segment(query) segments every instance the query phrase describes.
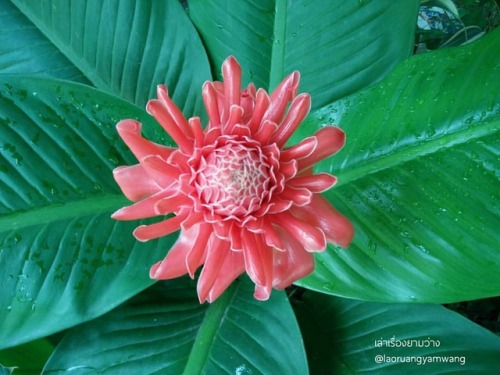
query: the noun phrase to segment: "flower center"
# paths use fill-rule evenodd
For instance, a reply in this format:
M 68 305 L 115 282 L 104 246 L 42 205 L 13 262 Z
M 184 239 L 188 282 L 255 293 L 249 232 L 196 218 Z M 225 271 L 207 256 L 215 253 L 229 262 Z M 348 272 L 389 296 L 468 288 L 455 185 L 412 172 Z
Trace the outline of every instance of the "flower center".
M 266 156 L 258 146 L 244 141 L 229 140 L 223 145 L 210 149 L 204 156 L 204 162 L 200 163 L 195 180 L 198 193 L 202 204 L 212 212 L 226 217 L 239 218 L 257 210 L 261 205 L 263 200 L 269 196 L 271 182 L 274 177 Z

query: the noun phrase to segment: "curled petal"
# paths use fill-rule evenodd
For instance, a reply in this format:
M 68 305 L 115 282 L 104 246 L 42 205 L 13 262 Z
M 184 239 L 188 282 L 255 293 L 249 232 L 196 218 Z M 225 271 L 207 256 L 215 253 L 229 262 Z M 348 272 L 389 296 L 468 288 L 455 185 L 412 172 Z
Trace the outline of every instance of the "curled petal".
M 270 104 L 262 120 L 269 120 L 274 122 L 279 123 L 282 118 L 288 104 L 295 96 L 297 92 L 300 78 L 299 72 L 295 71 L 282 81 L 270 96 Z
M 232 55 L 223 62 L 222 67 L 222 73 L 224 81 L 225 113 L 230 113 L 231 106 L 235 105 L 240 106 L 241 78 L 241 68 L 239 64 L 236 59 Z
M 264 115 L 266 111 L 269 106 L 270 102 L 269 96 L 267 94 L 264 89 L 259 89 L 256 94 L 256 98 L 254 110 L 252 114 L 251 118 L 248 124 L 248 128 L 253 135 L 259 128 L 262 121 Z
M 301 217 L 306 221 L 312 223 L 322 229 L 325 234 L 328 241 L 337 244 L 342 247 L 347 248 L 353 239 L 354 233 L 354 228 L 351 222 L 344 216 L 337 211 L 325 198 L 318 194 L 314 194 L 310 204 L 302 207 L 297 207 L 293 209 L 294 213 Z
M 186 266 L 186 257 L 198 240 L 199 227 L 194 227 L 187 231 L 183 231 L 176 242 L 167 254 L 167 256 L 161 261 L 153 265 L 150 270 L 150 278 L 160 280 L 170 279 L 178 277 L 188 273 L 188 270 Z
M 243 252 L 246 272 L 252 280 L 255 283 L 265 287 L 272 287 L 272 263 L 273 251 L 265 242 L 262 236 L 242 229 L 241 238 L 242 236 Z
M 219 127 L 221 123 L 221 119 L 219 111 L 218 96 L 216 91 L 212 82 L 208 81 L 204 83 L 202 90 L 202 95 L 206 110 L 209 118 L 210 124 L 210 128 L 215 127 Z
M 154 224 L 148 225 L 142 225 L 136 228 L 133 233 L 136 239 L 142 242 L 166 236 L 180 229 L 181 222 L 186 218 L 182 215 L 178 215 L 163 221 Z
M 233 130 L 236 125 L 241 123 L 241 119 L 243 114 L 243 108 L 237 105 L 234 105 L 230 107 L 229 112 L 229 117 L 226 124 L 225 125 L 223 131 L 224 134 L 233 134 Z
M 273 283 L 273 287 L 279 289 L 283 289 L 289 286 L 294 282 L 301 278 L 306 276 L 314 270 L 314 258 L 312 254 L 304 250 L 302 246 L 294 237 L 290 236 L 281 229 L 279 233 L 286 250 L 285 252 L 274 252 Z
M 169 186 L 176 181 L 180 173 L 180 171 L 178 167 L 167 162 L 158 155 L 151 155 L 147 156 L 140 160 L 141 164 L 149 175 L 158 183 L 158 185 L 164 188 Z
M 188 120 L 192 130 L 195 141 L 196 146 L 201 146 L 204 136 L 203 129 L 199 117 L 193 117 Z
M 301 94 L 295 98 L 291 104 L 289 109 L 285 117 L 281 123 L 276 131 L 270 139 L 269 143 L 275 143 L 281 148 L 288 140 L 309 112 L 311 105 L 310 95 L 306 94 Z
M 253 138 L 254 139 L 259 142 L 265 144 L 267 144 L 270 136 L 277 130 L 278 126 L 277 124 L 271 121 L 267 120 L 265 120 L 262 124 L 260 128 L 256 133 Z
M 314 135 L 318 142 L 316 149 L 311 155 L 302 159 L 298 160 L 299 171 L 310 167 L 322 160 L 338 152 L 345 144 L 345 133 L 340 128 L 332 126 L 328 126 L 317 131 Z
M 157 155 L 165 159 L 174 151 L 174 149 L 154 143 L 143 138 L 141 134 L 142 124 L 138 121 L 127 119 L 119 122 L 116 127 L 118 133 L 122 139 L 139 161 L 147 155 Z
M 287 162 L 296 159 L 296 160 L 304 158 L 312 154 L 317 147 L 318 143 L 316 137 L 308 137 L 297 144 L 288 148 L 284 149 L 281 154 L 281 162 Z
M 322 173 L 314 175 L 307 175 L 294 178 L 288 181 L 288 185 L 297 188 L 305 188 L 314 193 L 320 193 L 325 191 L 332 187 L 337 181 L 336 177 L 326 173 Z
M 263 233 L 264 238 L 267 245 L 280 252 L 285 251 L 285 246 L 278 232 L 278 230 L 272 223 L 271 219 L 267 217 L 263 217 L 261 221 L 261 226 Z
M 190 154 L 193 149 L 193 142 L 186 135 L 180 127 L 179 127 L 166 109 L 164 103 L 159 100 L 150 100 L 147 104 L 146 109 L 149 114 L 153 115 L 160 124 L 165 130 L 179 146 L 180 149 L 184 152 Z
M 172 191 L 165 190 L 159 192 L 144 199 L 130 206 L 124 207 L 120 209 L 113 213 L 111 217 L 116 220 L 134 220 L 152 217 L 157 216 L 158 214 L 155 207 L 161 200 L 166 198 L 168 195 L 172 195 Z M 174 198 L 176 202 L 178 200 Z
M 178 212 L 182 206 L 191 206 L 191 200 L 184 194 L 177 189 L 173 194 L 171 192 L 170 196 L 167 196 L 157 201 L 154 207 L 156 215 L 165 215 Z
M 235 279 L 245 271 L 245 265 L 242 252 L 226 251 L 221 268 L 221 272 L 213 284 L 208 294 L 207 301 L 211 303 L 219 297 Z
M 326 237 L 322 230 L 311 224 L 294 216 L 288 212 L 283 212 L 279 214 L 276 214 L 273 218 L 276 224 L 287 231 L 289 235 L 293 236 L 304 248 L 306 251 L 313 252 L 326 250 Z
M 157 85 L 157 93 L 158 97 L 163 104 L 168 113 L 180 130 L 190 138 L 193 138 L 193 133 L 191 127 L 179 108 L 175 104 L 168 95 L 167 89 L 165 85 Z
M 194 243 L 191 245 L 191 249 L 189 250 L 185 260 L 187 270 L 191 278 L 194 278 L 194 274 L 197 268 L 201 266 L 206 260 L 207 246 L 209 240 L 212 234 L 211 224 L 200 224 L 188 230 L 194 230 L 196 231 Z
M 161 190 L 155 180 L 151 178 L 144 168 L 139 164 L 131 166 L 124 166 L 118 167 L 113 170 L 113 177 L 120 187 L 124 195 L 130 200 L 135 201 L 139 201 L 157 193 Z
M 228 241 L 222 240 L 215 236 L 211 236 L 207 245 L 207 253 L 206 260 L 198 281 L 197 288 L 198 296 L 201 303 L 208 300 L 209 294 L 218 277 L 224 277 L 222 266 L 228 252 L 230 252 L 230 246 Z
M 280 199 L 292 201 L 295 205 L 302 206 L 307 204 L 311 201 L 313 193 L 307 189 L 303 188 L 297 188 L 293 187 L 288 184 L 283 191 L 279 194 Z

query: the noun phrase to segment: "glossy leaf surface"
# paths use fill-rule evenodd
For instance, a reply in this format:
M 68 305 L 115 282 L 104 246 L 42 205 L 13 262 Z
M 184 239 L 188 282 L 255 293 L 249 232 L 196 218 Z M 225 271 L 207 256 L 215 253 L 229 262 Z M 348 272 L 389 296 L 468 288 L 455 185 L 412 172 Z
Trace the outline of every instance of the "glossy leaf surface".
M 154 243 L 138 243 L 131 234 L 138 222 L 116 222 L 109 217 L 113 211 L 129 203 L 122 195 L 112 176 L 112 169 L 119 165 L 136 164 L 135 159 L 117 137 L 115 123 L 125 116 L 140 119 L 144 124 L 145 132 L 152 139 L 160 139 L 155 134 L 159 127 L 146 113 L 127 102 L 81 85 L 39 78 L 10 76 L 0 78 L 0 287 L 0 347 L 12 346 L 74 325 L 102 314 L 151 284 L 148 274 L 149 266 L 164 256 L 176 235 Z
M 324 369 L 329 369 L 328 373 L 343 375 L 362 374 L 442 374 L 446 373 L 459 374 L 494 374 L 500 369 L 500 338 L 465 318 L 441 306 L 424 304 L 384 304 L 358 301 L 333 297 L 310 292 L 305 292 L 301 301 L 293 304 L 303 334 L 309 361 L 311 373 L 323 373 Z
M 8 0 L 0 0 L 0 25 L 2 25 L 2 33 L 0 33 L 0 73 L 13 73 L 36 74 L 50 76 L 56 78 L 67 79 L 88 84 L 88 81 L 81 73 L 39 30 Z
M 205 80 L 210 78 L 207 58 L 197 34 L 178 1 L 151 1 L 86 0 L 74 2 L 63 0 L 45 0 L 41 1 L 11 0 L 24 13 L 52 43 L 55 48 L 63 53 L 96 87 L 120 96 L 142 106 L 155 95 L 156 85 L 166 83 L 173 99 L 186 115 L 201 111 L 202 105 L 200 87 Z
M 355 241 L 348 251 L 332 248 L 318 256 L 318 266 L 312 276 L 300 281 L 300 285 L 321 291 L 365 300 L 386 301 L 451 302 L 492 296 L 500 294 L 498 234 L 498 169 L 500 110 L 500 87 L 496 84 L 500 71 L 500 58 L 497 52 L 500 47 L 499 31 L 495 31 L 476 43 L 463 47 L 415 57 L 402 64 L 378 85 L 333 104 L 316 113 L 308 124 L 302 126 L 301 138 L 322 122 L 338 123 L 347 133 L 347 144 L 341 152 L 319 168 L 339 176 L 339 184 L 326 194 L 329 200 L 354 222 L 356 229 Z
M 412 49 L 414 29 L 419 1 L 396 2 L 391 0 L 363 1 L 352 0 L 316 1 L 288 1 L 242 0 L 235 7 L 230 0 L 211 1 L 191 0 L 189 4 L 189 14 L 201 34 L 214 65 L 214 71 L 220 75 L 218 68 L 224 59 L 231 54 L 235 55 L 244 68 L 244 82 L 254 81 L 258 87 L 274 88 L 283 77 L 295 70 L 299 70 L 302 78 L 301 89 L 312 94 L 314 108 L 319 108 L 379 80 L 393 68 L 396 63 L 408 57 Z
M 191 281 L 184 279 L 157 285 L 124 305 L 98 319 L 71 330 L 58 346 L 45 368 L 44 374 L 62 374 L 72 369 L 77 374 L 110 372 L 114 373 L 161 374 L 216 374 L 220 373 L 243 374 L 283 374 L 294 373 L 307 374 L 307 366 L 300 333 L 288 300 L 283 292 L 275 292 L 268 301 L 263 303 L 253 299 L 253 284 L 247 280 L 237 282 L 214 303 L 200 305 Z

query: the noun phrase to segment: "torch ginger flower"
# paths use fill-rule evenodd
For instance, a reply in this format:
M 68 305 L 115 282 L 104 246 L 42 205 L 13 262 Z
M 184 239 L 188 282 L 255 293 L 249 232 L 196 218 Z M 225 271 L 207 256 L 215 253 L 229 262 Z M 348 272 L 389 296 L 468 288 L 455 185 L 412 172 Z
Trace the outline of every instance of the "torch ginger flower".
M 314 253 L 325 250 L 328 241 L 346 248 L 352 239 L 354 230 L 350 222 L 333 208 L 320 194 L 334 185 L 337 178 L 325 173 L 313 174 L 312 165 L 342 149 L 346 137 L 339 128 L 332 126 L 324 127 L 296 145 L 285 147 L 286 143 L 310 110 L 310 97 L 307 93 L 296 96 L 299 83 L 299 72 L 293 72 L 269 95 L 262 89 L 256 90 L 252 83 L 241 91 L 241 68 L 234 57 L 229 57 L 222 65 L 223 82 L 205 82 L 202 94 L 210 122 L 203 130 L 198 116 L 187 120 L 169 97 L 165 85 L 159 85 L 157 91 L 158 99 L 149 101 L 146 108 L 178 145 L 177 149 L 150 142 L 141 136 L 141 123 L 130 119 L 119 122 L 117 126 L 118 133 L 140 162 L 136 165 L 119 167 L 114 170 L 114 177 L 127 198 L 137 203 L 119 210 L 111 216 L 118 220 L 131 220 L 162 215 L 170 216 L 155 224 L 138 226 L 133 234 L 141 242 L 168 235 L 181 229 L 179 238 L 163 260 L 153 265 L 149 273 L 152 279 L 170 279 L 189 273 L 192 279 L 196 270 L 203 265 L 197 285 L 199 300 L 212 302 L 245 270 L 256 286 L 254 296 L 258 300 L 268 300 L 273 287 L 282 290 L 314 270 Z

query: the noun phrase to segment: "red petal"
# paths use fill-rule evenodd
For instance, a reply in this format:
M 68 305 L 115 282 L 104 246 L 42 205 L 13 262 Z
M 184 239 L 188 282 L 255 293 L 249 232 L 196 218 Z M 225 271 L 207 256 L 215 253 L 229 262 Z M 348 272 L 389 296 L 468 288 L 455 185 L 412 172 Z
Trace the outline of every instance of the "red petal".
M 113 177 L 120 187 L 124 195 L 129 199 L 133 201 L 139 201 L 144 199 L 157 193 L 161 190 L 160 186 L 154 181 L 140 164 L 130 166 L 124 166 L 113 169 Z
M 285 249 L 284 245 L 279 235 L 276 227 L 272 223 L 268 216 L 261 219 L 261 226 L 263 233 L 264 238 L 267 245 L 279 251 L 284 251 Z
M 241 235 L 242 238 L 243 252 L 245 263 L 245 268 L 247 273 L 254 283 L 263 286 L 272 286 L 272 265 L 273 251 L 265 242 L 262 235 L 252 233 L 243 229 Z
M 138 227 L 134 230 L 133 234 L 138 241 L 144 242 L 153 239 L 159 238 L 170 234 L 180 229 L 180 223 L 186 218 L 179 215 L 157 223 L 149 225 L 142 225 Z
M 150 155 L 140 160 L 141 164 L 147 172 L 161 187 L 165 188 L 171 185 L 179 176 L 181 172 L 177 166 L 168 163 L 163 159 L 156 155 Z
M 273 287 L 279 289 L 283 289 L 289 286 L 297 280 L 309 274 L 313 271 L 315 266 L 314 257 L 311 253 L 307 252 L 298 241 L 287 233 L 281 230 L 280 235 L 287 251 L 274 253 L 273 282 Z
M 233 133 L 233 129 L 236 125 L 241 123 L 241 119 L 243 114 L 243 110 L 240 106 L 234 105 L 230 107 L 229 113 L 229 117 L 223 129 L 223 134 L 227 134 L 232 135 Z
M 284 119 L 279 125 L 277 130 L 270 139 L 269 143 L 276 143 L 280 148 L 286 143 L 309 112 L 311 105 L 311 100 L 309 94 L 301 94 L 295 98 L 291 104 L 289 109 Z
M 125 143 L 136 157 L 139 161 L 140 160 L 149 155 L 158 155 L 165 159 L 172 153 L 175 149 L 154 143 L 143 138 L 141 134 L 142 124 L 134 120 L 127 119 L 119 122 L 116 127 L 118 133 Z
M 316 137 L 308 137 L 303 140 L 297 144 L 288 148 L 284 149 L 281 154 L 280 160 L 283 162 L 287 162 L 294 159 L 300 159 L 308 156 L 312 154 L 317 147 L 318 143 Z
M 204 83 L 202 90 L 202 95 L 206 110 L 209 118 L 210 124 L 210 128 L 215 127 L 219 127 L 221 123 L 221 119 L 220 117 L 217 93 L 212 82 L 208 81 Z
M 309 156 L 302 159 L 298 160 L 299 166 L 299 170 L 303 170 L 312 166 L 318 162 L 338 152 L 345 144 L 345 134 L 339 127 L 328 126 L 317 131 L 314 135 L 318 141 L 318 145 L 315 151 Z
M 188 120 L 193 132 L 193 137 L 194 135 L 196 145 L 200 147 L 202 144 L 204 136 L 203 128 L 201 124 L 200 119 L 199 117 L 193 117 Z
M 187 270 L 191 278 L 194 278 L 194 274 L 196 271 L 196 269 L 204 263 L 206 259 L 207 247 L 208 242 L 212 234 L 212 230 L 211 225 L 207 224 L 201 224 L 193 227 L 189 230 L 195 230 L 197 234 L 192 236 L 196 238 L 191 248 L 188 252 L 187 256 L 185 260 Z
M 354 228 L 351 222 L 344 216 L 337 211 L 325 198 L 318 194 L 314 194 L 310 204 L 302 207 L 294 207 L 293 209 L 306 220 L 321 228 L 325 234 L 328 241 L 337 244 L 342 247 L 347 248 L 353 239 L 354 233 Z
M 188 154 L 192 153 L 193 147 L 193 143 L 178 125 L 168 112 L 163 103 L 159 100 L 151 100 L 146 104 L 146 109 L 149 114 L 153 115 L 160 124 L 171 137 L 179 146 L 179 147 L 183 152 Z
M 163 261 L 161 261 L 152 266 L 150 270 L 150 278 L 160 280 L 170 279 L 178 277 L 188 273 L 188 270 L 186 266 L 186 258 L 197 240 L 198 232 L 198 227 L 194 227 L 188 231 L 182 231 L 178 239 L 169 251 Z
M 192 206 L 192 202 L 190 198 L 183 194 L 178 190 L 176 188 L 176 192 L 170 193 L 170 196 L 165 197 L 157 201 L 154 208 L 157 215 L 166 215 L 172 213 L 177 213 L 183 205 L 188 207 Z
M 193 138 L 193 132 L 186 119 L 179 108 L 175 104 L 168 96 L 167 89 L 165 85 L 157 85 L 157 95 L 160 100 L 163 104 L 168 113 L 175 123 L 181 130 L 185 134 L 190 138 Z
M 293 236 L 304 248 L 307 251 L 323 251 L 327 246 L 325 235 L 322 230 L 307 222 L 299 219 L 294 216 L 287 211 L 274 215 L 273 219 L 276 224 L 287 231 L 289 235 Z
M 230 113 L 230 109 L 232 105 L 240 105 L 241 91 L 241 68 L 238 62 L 233 56 L 229 56 L 222 64 L 222 71 L 224 87 L 224 97 L 225 101 L 224 106 L 226 115 Z
M 269 285 L 264 286 L 256 285 L 255 287 L 254 298 L 260 301 L 265 301 L 269 299 L 272 290 L 272 286 L 267 286 Z
M 255 106 L 250 120 L 248 126 L 253 135 L 259 128 L 261 124 L 264 115 L 270 103 L 269 97 L 264 89 L 259 89 L 256 95 Z
M 200 275 L 197 286 L 198 296 L 201 303 L 208 299 L 210 291 L 214 285 L 218 277 L 224 277 L 224 271 L 222 267 L 223 262 L 228 252 L 230 252 L 230 245 L 228 241 L 221 240 L 215 236 L 211 236 L 207 246 L 207 254 L 204 266 Z
M 219 275 L 216 279 L 209 292 L 207 300 L 210 303 L 216 300 L 227 288 L 235 279 L 245 271 L 245 266 L 242 252 L 227 251 L 221 267 L 221 271 Z
M 268 120 L 265 120 L 261 125 L 259 129 L 255 134 L 253 138 L 254 139 L 259 142 L 263 144 L 268 144 L 269 139 L 271 135 L 275 132 L 278 127 L 277 124 Z
M 305 188 L 314 193 L 320 193 L 327 190 L 333 186 L 337 181 L 336 177 L 326 173 L 321 173 L 319 174 L 296 177 L 292 179 L 287 182 L 288 186 L 291 186 L 297 188 Z
M 157 193 L 130 206 L 124 207 L 118 210 L 110 216 L 116 220 L 135 220 L 145 218 L 153 217 L 158 215 L 158 214 L 155 208 L 156 204 L 167 196 L 172 194 L 172 191 L 165 190 Z
M 300 77 L 299 72 L 295 71 L 285 78 L 278 86 L 273 92 L 270 96 L 270 104 L 263 118 L 263 121 L 267 119 L 276 123 L 280 122 L 282 118 L 286 108 L 288 104 L 295 96 L 298 88 Z
M 291 186 L 287 185 L 283 191 L 279 194 L 279 198 L 285 201 L 293 201 L 296 205 L 301 206 L 308 204 L 311 201 L 313 193 L 307 189 L 303 188 L 295 188 Z

